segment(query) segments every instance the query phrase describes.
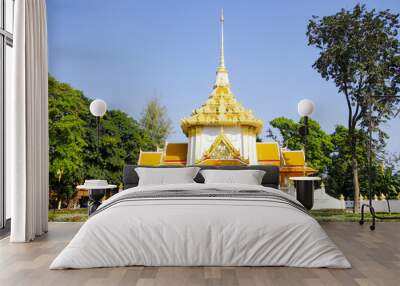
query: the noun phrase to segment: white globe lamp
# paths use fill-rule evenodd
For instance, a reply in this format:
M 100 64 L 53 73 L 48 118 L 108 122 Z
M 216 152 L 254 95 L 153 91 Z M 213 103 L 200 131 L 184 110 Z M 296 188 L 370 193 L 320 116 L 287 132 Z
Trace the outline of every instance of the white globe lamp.
M 102 117 L 106 112 L 107 111 L 107 107 L 106 102 L 100 99 L 96 99 L 90 103 L 90 111 L 93 116 L 98 117 Z
M 298 114 L 301 116 L 311 116 L 315 109 L 315 105 L 314 104 L 311 100 L 307 99 L 302 99 L 298 104 Z
M 92 101 L 89 108 L 92 115 L 96 117 L 96 123 L 97 143 L 97 154 L 99 157 L 99 147 L 100 129 L 99 125 L 100 123 L 100 118 L 105 114 L 107 110 L 107 106 L 105 101 L 100 99 L 96 99 Z
M 298 104 L 298 114 L 302 117 L 304 117 L 304 122 L 302 126 L 300 126 L 299 131 L 300 135 L 303 137 L 304 149 L 305 160 L 307 160 L 307 136 L 309 132 L 308 129 L 308 117 L 313 113 L 315 109 L 315 105 L 314 104 L 311 100 L 307 99 L 302 99 Z

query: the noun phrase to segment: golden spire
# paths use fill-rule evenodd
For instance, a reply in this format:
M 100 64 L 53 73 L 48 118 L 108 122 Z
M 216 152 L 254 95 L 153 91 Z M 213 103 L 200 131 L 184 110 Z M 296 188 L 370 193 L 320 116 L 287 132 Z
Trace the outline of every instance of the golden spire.
M 221 11 L 220 21 L 221 25 L 221 31 L 220 48 L 220 68 L 225 68 L 224 53 L 224 21 L 223 8 Z
M 195 127 L 214 126 L 216 127 L 239 126 L 247 127 L 249 131 L 258 135 L 261 131 L 263 126 L 263 122 L 255 117 L 250 110 L 243 107 L 235 98 L 231 91 L 228 76 L 228 72 L 225 66 L 224 57 L 224 32 L 223 28 L 224 22 L 224 18 L 223 11 L 221 11 L 220 23 L 221 23 L 220 56 L 219 65 L 216 72 L 216 79 L 214 88 L 208 99 L 200 108 L 193 110 L 191 116 L 181 120 L 181 128 L 188 137 L 190 132 Z
M 225 66 L 224 51 L 224 19 L 223 10 L 222 8 L 220 17 L 221 29 L 220 49 L 220 53 L 219 66 L 217 69 L 216 76 L 216 81 L 214 87 L 221 86 L 229 86 L 229 83 L 228 72 Z

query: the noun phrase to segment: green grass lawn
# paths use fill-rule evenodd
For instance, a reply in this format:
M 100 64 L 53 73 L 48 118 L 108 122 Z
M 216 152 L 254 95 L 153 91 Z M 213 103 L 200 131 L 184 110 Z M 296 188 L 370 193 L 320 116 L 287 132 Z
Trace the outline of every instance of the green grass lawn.
M 85 207 L 81 209 L 67 209 L 53 210 L 49 210 L 48 216 L 50 222 L 84 222 L 87 220 L 88 216 L 88 211 Z
M 360 214 L 354 214 L 350 212 L 343 210 L 313 210 L 310 214 L 320 222 L 358 222 L 360 219 Z M 49 221 L 64 222 L 83 222 L 87 220 L 87 209 L 63 209 L 54 211 L 49 209 Z M 390 215 L 386 213 L 376 213 L 380 216 L 389 217 L 400 217 L 400 213 L 393 213 Z M 369 213 L 365 217 L 365 221 L 370 221 L 371 217 Z M 392 219 L 387 221 L 400 221 L 400 219 Z
M 353 212 L 344 210 L 312 210 L 311 213 L 312 215 L 317 221 L 322 222 L 358 222 L 360 219 L 361 215 L 359 214 L 354 214 Z M 390 213 L 392 214 L 376 212 L 376 214 L 381 217 L 400 217 L 400 213 Z M 371 221 L 371 216 L 369 212 L 369 210 L 367 210 L 367 212 L 364 217 L 365 221 Z M 400 221 L 400 219 L 391 219 L 389 220 L 383 220 L 386 221 Z

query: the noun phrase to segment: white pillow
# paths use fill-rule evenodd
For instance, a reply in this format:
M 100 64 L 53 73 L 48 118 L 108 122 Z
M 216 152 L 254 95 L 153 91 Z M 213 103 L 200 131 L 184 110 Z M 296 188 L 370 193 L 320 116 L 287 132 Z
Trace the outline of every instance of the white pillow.
M 153 168 L 139 167 L 134 169 L 138 175 L 139 179 L 138 186 L 159 185 L 171 184 L 175 184 L 194 183 L 194 179 L 201 168 L 195 167 L 173 168 Z
M 201 173 L 205 180 L 205 184 L 212 183 L 227 183 L 240 184 L 257 185 L 261 185 L 263 178 L 265 174 L 265 171 L 259 170 L 219 170 L 209 169 L 207 170 L 202 170 Z

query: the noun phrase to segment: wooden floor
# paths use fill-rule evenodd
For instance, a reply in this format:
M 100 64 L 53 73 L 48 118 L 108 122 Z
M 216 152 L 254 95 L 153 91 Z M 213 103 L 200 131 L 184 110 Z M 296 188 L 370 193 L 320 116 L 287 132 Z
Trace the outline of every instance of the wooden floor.
M 91 269 L 85 270 L 48 270 L 48 266 L 54 258 L 74 235 L 80 227 L 81 223 L 50 223 L 49 233 L 42 238 L 28 244 L 10 244 L 7 238 L 0 241 L 0 286 L 35 285 L 51 285 L 55 286 L 66 285 L 70 286 L 79 285 L 138 285 L 142 286 L 157 285 L 177 286 L 182 285 L 256 285 L 378 285 L 386 286 L 395 285 L 400 285 L 400 223 L 378 223 L 376 232 L 369 231 L 368 225 L 360 226 L 355 223 L 325 223 L 323 227 L 344 253 L 352 264 L 353 268 L 348 270 L 334 269 L 310 269 L 279 267 L 134 267 Z

